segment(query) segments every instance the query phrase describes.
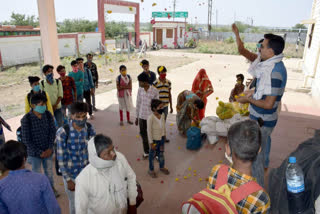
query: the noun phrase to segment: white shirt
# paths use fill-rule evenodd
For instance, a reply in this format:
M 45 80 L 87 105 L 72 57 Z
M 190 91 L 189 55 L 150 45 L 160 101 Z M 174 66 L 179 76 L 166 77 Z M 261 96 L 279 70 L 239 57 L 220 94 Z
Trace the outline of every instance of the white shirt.
M 150 86 L 148 90 L 146 92 L 145 89 L 140 87 L 138 90 L 137 100 L 136 105 L 136 117 L 145 120 L 149 119 L 147 118 L 152 114 L 151 107 L 151 100 L 154 99 L 159 99 L 159 94 L 158 90 L 151 86 Z
M 75 200 L 76 214 L 127 214 L 127 207 L 121 209 L 116 207 L 115 199 L 111 189 L 110 191 L 110 181 L 111 177 L 108 176 L 108 173 L 102 173 L 96 168 L 90 164 L 85 168 L 83 169 L 76 179 Z M 118 167 L 119 173 L 119 178 L 123 183 L 125 193 L 129 199 L 130 206 L 136 204 L 137 191 L 136 180 L 136 176 L 123 154 L 116 152 L 117 156 L 114 167 Z

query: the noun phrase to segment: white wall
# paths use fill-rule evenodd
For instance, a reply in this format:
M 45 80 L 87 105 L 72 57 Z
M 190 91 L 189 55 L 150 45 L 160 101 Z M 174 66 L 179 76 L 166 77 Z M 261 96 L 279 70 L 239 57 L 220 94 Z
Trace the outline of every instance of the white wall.
M 0 49 L 2 58 L 3 66 L 12 66 L 22 64 L 30 63 L 39 61 L 38 49 L 41 48 L 41 36 L 26 36 L 24 37 L 12 37 L 0 38 Z M 89 52 L 97 52 L 99 49 L 99 43 L 101 40 L 101 34 L 97 33 L 90 33 L 88 34 L 79 34 L 79 48 L 81 54 L 85 54 Z M 59 44 L 59 53 L 60 57 L 71 56 L 76 55 L 76 42 L 74 38 L 63 38 L 58 40 Z M 85 35 L 85 37 L 81 36 Z
M 320 96 L 320 58 L 317 65 L 315 78 L 309 77 L 314 74 L 314 70 L 315 68 L 320 47 L 320 0 L 314 0 L 313 5 L 311 19 L 315 19 L 316 21 L 313 34 L 311 46 L 312 47 L 308 48 L 309 41 L 309 37 L 307 36 L 308 37 L 305 45 L 305 49 L 304 60 L 303 69 L 305 76 L 306 86 L 308 86 L 312 87 L 312 95 L 316 96 Z M 308 31 L 308 35 L 310 34 L 312 25 L 310 23 Z
M 151 47 L 153 43 L 153 32 L 149 32 L 151 33 L 147 32 L 150 34 L 140 34 L 140 38 L 142 41 L 146 41 L 149 48 L 150 47 Z
M 163 46 L 166 45 L 168 49 L 169 48 L 174 48 L 174 44 L 173 44 L 174 42 L 175 32 L 174 28 L 164 28 L 163 31 Z M 168 29 L 172 29 L 173 31 L 173 36 L 172 38 L 168 38 L 166 37 L 167 35 L 167 31 Z

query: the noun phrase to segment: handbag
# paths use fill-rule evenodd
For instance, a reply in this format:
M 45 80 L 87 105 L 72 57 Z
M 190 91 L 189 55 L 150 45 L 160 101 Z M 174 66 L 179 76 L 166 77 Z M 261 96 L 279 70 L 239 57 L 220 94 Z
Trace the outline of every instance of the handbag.
M 136 182 L 137 184 L 136 183 L 137 187 L 137 192 L 138 194 L 136 198 L 136 208 L 138 208 L 144 200 L 143 196 L 143 192 L 141 186 L 138 182 Z M 128 203 L 129 206 L 129 199 L 127 199 Z M 129 208 L 127 212 L 129 214 Z

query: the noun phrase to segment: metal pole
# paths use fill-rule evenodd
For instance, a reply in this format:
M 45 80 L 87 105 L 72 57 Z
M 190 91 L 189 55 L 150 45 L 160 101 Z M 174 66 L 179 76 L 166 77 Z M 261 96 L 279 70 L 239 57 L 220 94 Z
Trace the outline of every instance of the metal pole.
M 176 0 L 174 0 L 173 7 L 173 22 L 175 20 L 175 16 L 176 4 Z

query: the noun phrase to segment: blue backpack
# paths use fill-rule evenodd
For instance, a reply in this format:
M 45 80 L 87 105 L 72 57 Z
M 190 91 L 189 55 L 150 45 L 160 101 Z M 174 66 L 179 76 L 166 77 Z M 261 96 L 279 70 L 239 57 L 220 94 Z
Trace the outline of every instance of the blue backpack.
M 202 144 L 201 130 L 199 128 L 195 127 L 192 127 L 187 130 L 187 141 L 186 148 L 190 150 L 197 150 L 201 148 Z

